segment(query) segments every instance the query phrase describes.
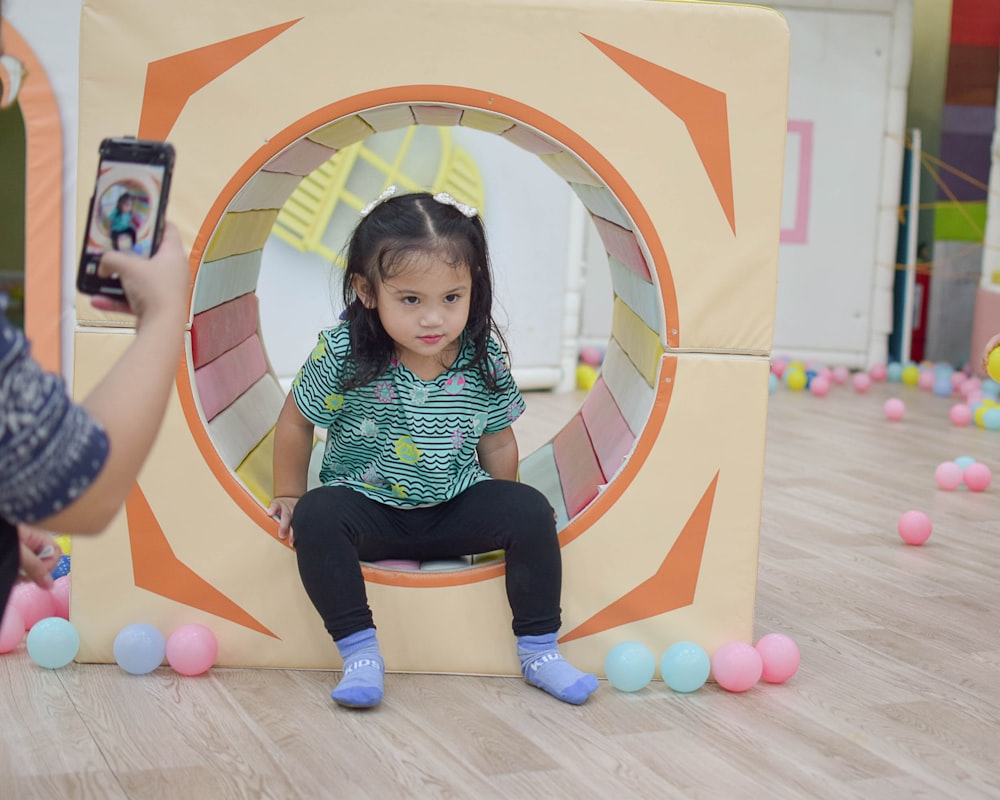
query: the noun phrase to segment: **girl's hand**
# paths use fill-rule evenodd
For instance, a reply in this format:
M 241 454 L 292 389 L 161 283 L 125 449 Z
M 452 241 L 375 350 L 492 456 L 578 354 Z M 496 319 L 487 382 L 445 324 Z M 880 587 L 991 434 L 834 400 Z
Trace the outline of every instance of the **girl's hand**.
M 273 499 L 267 511 L 268 515 L 278 522 L 278 539 L 287 541 L 290 546 L 294 547 L 294 533 L 291 526 L 293 512 L 298 500 L 297 497 L 280 496 Z
M 18 525 L 18 532 L 20 551 L 20 576 L 27 580 L 31 580 L 44 589 L 52 589 L 54 582 L 51 573 L 58 563 L 62 554 L 61 550 L 49 533 L 26 525 Z

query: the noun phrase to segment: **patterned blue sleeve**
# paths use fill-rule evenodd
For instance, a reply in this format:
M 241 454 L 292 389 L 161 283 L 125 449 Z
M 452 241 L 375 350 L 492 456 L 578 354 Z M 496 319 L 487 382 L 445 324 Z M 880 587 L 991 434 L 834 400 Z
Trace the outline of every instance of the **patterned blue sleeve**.
M 488 346 L 490 362 L 497 380 L 498 388 L 492 399 L 487 424 L 483 432 L 487 434 L 496 433 L 508 427 L 522 415 L 526 407 L 522 396 L 512 376 L 507 358 L 496 340 L 491 339 Z
M 84 409 L 71 401 L 61 378 L 46 372 L 31 358 L 26 338 L 0 314 L 0 516 L 11 522 L 35 522 L 57 513 L 84 492 L 100 472 L 107 458 L 109 445 L 105 431 Z

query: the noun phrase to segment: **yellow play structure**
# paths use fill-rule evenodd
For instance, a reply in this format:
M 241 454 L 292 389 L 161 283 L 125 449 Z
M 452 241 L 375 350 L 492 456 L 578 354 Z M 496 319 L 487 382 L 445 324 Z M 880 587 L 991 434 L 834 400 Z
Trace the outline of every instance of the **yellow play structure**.
M 789 55 L 788 26 L 773 10 L 746 6 L 646 0 L 425 0 L 241 2 L 239 15 L 222 3 L 137 4 L 128 0 L 86 0 L 82 20 L 78 212 L 82 221 L 99 140 L 110 132 L 169 139 L 179 153 L 169 212 L 190 245 L 193 280 L 188 345 L 161 435 L 125 510 L 104 536 L 74 540 L 72 619 L 80 633 L 84 661 L 112 661 L 112 639 L 127 623 L 149 622 L 168 634 L 180 624 L 199 622 L 216 632 L 223 666 L 337 668 L 340 659 L 300 585 L 294 558 L 264 511 L 269 498 L 272 431 L 284 395 L 262 346 L 256 291 L 262 249 L 290 195 L 331 156 L 380 132 L 417 125 L 465 126 L 494 134 L 541 160 L 568 183 L 589 211 L 608 255 L 615 294 L 613 332 L 601 374 L 581 409 L 548 444 L 523 459 L 520 478 L 543 490 L 558 513 L 564 568 L 562 650 L 576 666 L 601 674 L 608 649 L 624 640 L 639 640 L 658 653 L 677 640 L 697 641 L 710 652 L 726 641 L 752 638 L 770 353 L 774 320 Z M 503 580 L 502 560 L 441 573 L 364 567 L 388 670 L 518 675 Z M 130 340 L 130 320 L 97 312 L 81 297 L 74 345 L 75 392 L 85 393 Z

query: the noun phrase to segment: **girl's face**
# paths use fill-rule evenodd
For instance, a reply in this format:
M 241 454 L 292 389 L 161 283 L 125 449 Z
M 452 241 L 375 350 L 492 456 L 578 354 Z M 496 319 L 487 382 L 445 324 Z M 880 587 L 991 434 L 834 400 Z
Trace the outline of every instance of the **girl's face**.
M 375 307 L 385 331 L 395 343 L 397 356 L 405 366 L 424 380 L 431 380 L 452 364 L 458 353 L 459 339 L 467 324 L 472 290 L 470 269 L 466 266 L 456 267 L 433 254 L 421 254 L 411 257 L 396 275 L 375 287 L 374 292 L 356 280 L 355 289 L 367 308 Z

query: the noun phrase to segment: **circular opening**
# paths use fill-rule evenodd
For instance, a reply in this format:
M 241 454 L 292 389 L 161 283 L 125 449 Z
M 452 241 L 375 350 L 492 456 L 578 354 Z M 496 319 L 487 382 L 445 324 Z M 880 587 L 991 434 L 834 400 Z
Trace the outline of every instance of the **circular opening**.
M 262 165 L 226 205 L 204 252 L 194 285 L 190 387 L 206 436 L 196 436 L 203 453 L 230 494 L 266 528 L 273 528 L 261 510 L 269 503 L 273 425 L 288 387 L 281 382 L 286 347 L 295 353 L 295 372 L 314 342 L 317 330 L 335 322 L 330 266 L 357 217 L 357 210 L 393 181 L 409 189 L 442 187 L 481 206 L 466 154 L 447 136 L 447 169 L 408 164 L 404 156 L 413 149 L 413 140 L 433 134 L 437 126 L 457 126 L 492 134 L 532 154 L 569 185 L 585 210 L 609 273 L 613 296 L 613 324 L 600 373 L 579 409 L 547 444 L 521 456 L 520 479 L 543 490 L 556 510 L 563 543 L 584 530 L 575 523 L 596 510 L 608 486 L 620 479 L 641 438 L 656 396 L 657 372 L 664 347 L 665 311 L 661 283 L 642 232 L 617 195 L 598 174 L 600 157 L 583 141 L 563 128 L 559 139 L 548 129 L 518 121 L 522 115 L 471 105 L 414 103 L 407 101 L 366 108 L 300 135 Z M 286 315 L 306 298 L 325 322 L 309 324 L 288 337 L 275 308 L 282 305 L 287 296 Z M 312 254 L 276 270 L 263 263 L 272 229 L 285 247 Z M 486 209 L 485 218 L 494 259 L 503 258 L 503 220 Z M 513 307 L 523 287 L 506 287 Z M 562 272 L 568 259 L 564 253 L 552 270 Z M 325 289 L 316 292 L 318 271 Z M 258 306 L 258 290 L 268 295 Z M 328 266 L 316 271 L 316 258 Z M 314 463 L 321 454 L 321 445 L 314 450 Z M 391 162 L 384 151 L 396 152 Z

